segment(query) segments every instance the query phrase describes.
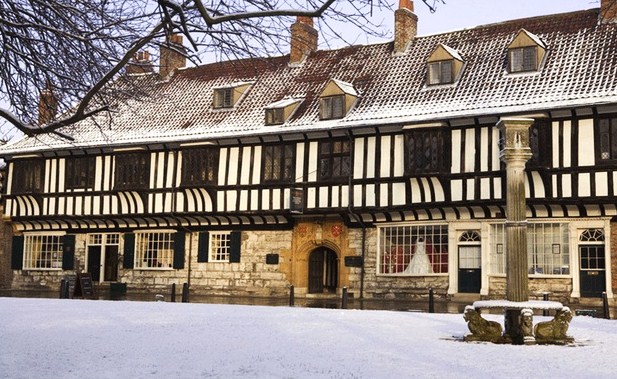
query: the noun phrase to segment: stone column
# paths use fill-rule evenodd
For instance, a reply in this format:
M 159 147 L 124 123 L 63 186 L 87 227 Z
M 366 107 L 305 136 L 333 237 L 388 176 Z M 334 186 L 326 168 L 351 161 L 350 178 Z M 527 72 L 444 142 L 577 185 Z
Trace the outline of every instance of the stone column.
M 525 187 L 525 164 L 532 155 L 529 145 L 529 128 L 535 120 L 522 118 L 502 118 L 497 125 L 500 131 L 503 145 L 499 156 L 506 165 L 506 175 L 507 179 L 506 190 L 506 292 L 507 300 L 520 302 L 529 300 L 528 289 L 527 234 Z M 505 335 L 510 337 L 514 343 L 522 343 L 523 337 L 521 330 L 521 323 L 520 310 L 506 310 L 505 321 Z

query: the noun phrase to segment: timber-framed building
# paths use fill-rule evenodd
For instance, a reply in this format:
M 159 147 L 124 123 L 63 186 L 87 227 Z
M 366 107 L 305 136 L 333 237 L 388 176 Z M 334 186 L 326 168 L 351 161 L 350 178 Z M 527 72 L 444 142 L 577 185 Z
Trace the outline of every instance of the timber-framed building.
M 411 298 L 424 294 L 429 286 L 442 295 L 474 293 L 484 297 L 502 297 L 505 290 L 505 171 L 500 156 L 499 120 L 515 117 L 535 120 L 529 134 L 533 155 L 526 167 L 529 275 L 532 296 L 546 292 L 569 303 L 615 293 L 617 272 L 617 12 L 604 0 L 601 8 L 510 21 L 435 35 L 416 36 L 417 19 L 408 0 L 395 13 L 395 42 L 319 51 L 312 19 L 299 18 L 292 28 L 291 54 L 279 57 L 237 60 L 183 69 L 183 58 L 166 51 L 160 72 L 128 73 L 158 81 L 148 98 L 118 104 L 117 112 L 61 130 L 76 139 L 70 143 L 53 135 L 23 139 L 0 148 L 7 165 L 3 217 L 13 227 L 11 289 L 58 288 L 61 278 L 78 270 L 90 272 L 96 283 L 126 283 L 130 290 L 154 290 L 190 281 L 192 291 L 205 294 L 285 296 L 291 284 L 299 295 L 337 293 L 344 286 L 358 298 Z

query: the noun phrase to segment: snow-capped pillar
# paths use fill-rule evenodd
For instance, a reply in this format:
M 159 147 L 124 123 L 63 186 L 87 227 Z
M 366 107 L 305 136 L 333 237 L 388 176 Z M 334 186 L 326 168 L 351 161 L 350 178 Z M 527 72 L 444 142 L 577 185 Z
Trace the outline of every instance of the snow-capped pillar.
M 500 131 L 503 145 L 499 155 L 506 165 L 506 257 L 506 292 L 507 300 L 518 302 L 528 301 L 529 297 L 528 284 L 527 239 L 526 201 L 525 196 L 525 165 L 532 155 L 529 143 L 529 129 L 535 120 L 526 118 L 503 118 L 498 122 L 497 126 Z M 522 342 L 523 336 L 521 329 L 522 321 L 520 315 L 520 310 L 506 310 L 505 321 L 505 334 L 511 337 L 513 342 Z

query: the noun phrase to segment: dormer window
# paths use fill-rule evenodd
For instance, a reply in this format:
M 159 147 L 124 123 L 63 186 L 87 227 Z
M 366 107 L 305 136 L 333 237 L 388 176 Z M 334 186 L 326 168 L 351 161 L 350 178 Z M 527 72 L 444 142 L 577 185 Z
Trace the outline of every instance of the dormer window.
M 331 79 L 322 92 L 320 96 L 320 120 L 340 119 L 345 117 L 357 99 L 358 98 L 358 94 L 352 84 L 335 79 Z
M 221 88 L 214 90 L 214 108 L 229 108 L 233 107 L 233 88 Z
M 345 95 L 336 95 L 327 97 L 321 99 L 320 110 L 320 119 L 324 120 L 331 119 L 339 119 L 345 116 Z
M 546 53 L 546 46 L 539 37 L 523 29 L 521 29 L 508 47 L 508 73 L 515 73 L 534 72 L 539 70 Z
M 463 67 L 463 58 L 456 50 L 440 43 L 435 49 L 428 59 L 427 64 L 427 82 L 428 86 L 454 83 L 460 75 Z
M 222 87 L 214 88 L 213 93 L 213 109 L 221 109 L 234 108 L 239 102 L 246 94 L 253 83 L 254 82 L 238 82 Z
M 281 108 L 275 108 L 273 109 L 266 109 L 266 125 L 272 125 L 283 124 L 285 120 L 284 119 L 284 110 Z
M 302 100 L 303 99 L 290 98 L 286 98 L 269 105 L 265 108 L 265 121 L 266 125 L 277 125 L 284 124 L 294 112 L 297 108 Z
M 442 84 L 447 84 L 453 82 L 453 74 L 452 69 L 453 67 L 452 60 L 444 61 L 429 63 L 429 85 Z
M 537 71 L 536 59 L 537 53 L 536 51 L 537 49 L 534 45 L 529 47 L 515 48 L 509 50 L 509 54 L 510 72 L 514 72 Z

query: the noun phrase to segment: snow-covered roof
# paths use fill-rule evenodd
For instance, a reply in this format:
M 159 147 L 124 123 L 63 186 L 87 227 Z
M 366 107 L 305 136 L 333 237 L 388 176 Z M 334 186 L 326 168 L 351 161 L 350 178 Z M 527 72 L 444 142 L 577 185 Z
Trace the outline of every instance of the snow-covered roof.
M 263 108 L 268 109 L 283 108 L 297 103 L 301 101 L 303 99 L 289 98 L 285 98 L 270 104 L 267 105 Z
M 178 71 L 167 81 L 160 82 L 148 98 L 119 104 L 115 113 L 98 115 L 96 122 L 89 120 L 60 130 L 76 139 L 72 143 L 53 135 L 46 135 L 22 140 L 0 148 L 0 155 L 78 147 L 209 140 L 258 135 L 292 133 L 386 125 L 434 122 L 459 118 L 489 116 L 617 103 L 617 23 L 598 24 L 598 9 L 575 12 L 510 21 L 447 33 L 417 37 L 404 54 L 392 54 L 393 43 L 353 46 L 335 50 L 321 50 L 310 54 L 302 65 L 289 66 L 289 56 L 246 59 L 210 64 Z M 537 36 L 548 47 L 545 61 L 539 72 L 512 75 L 507 72 L 507 47 L 522 28 Z M 425 85 L 427 59 L 439 44 L 450 47 L 465 57 L 466 68 L 455 85 L 431 87 Z M 343 119 L 319 121 L 319 95 L 328 81 L 335 79 L 348 84 L 362 95 Z M 265 126 L 264 108 L 280 100 L 302 94 L 305 98 L 284 126 Z M 232 110 L 212 110 L 214 88 L 228 87 L 230 83 L 251 83 L 252 87 Z

